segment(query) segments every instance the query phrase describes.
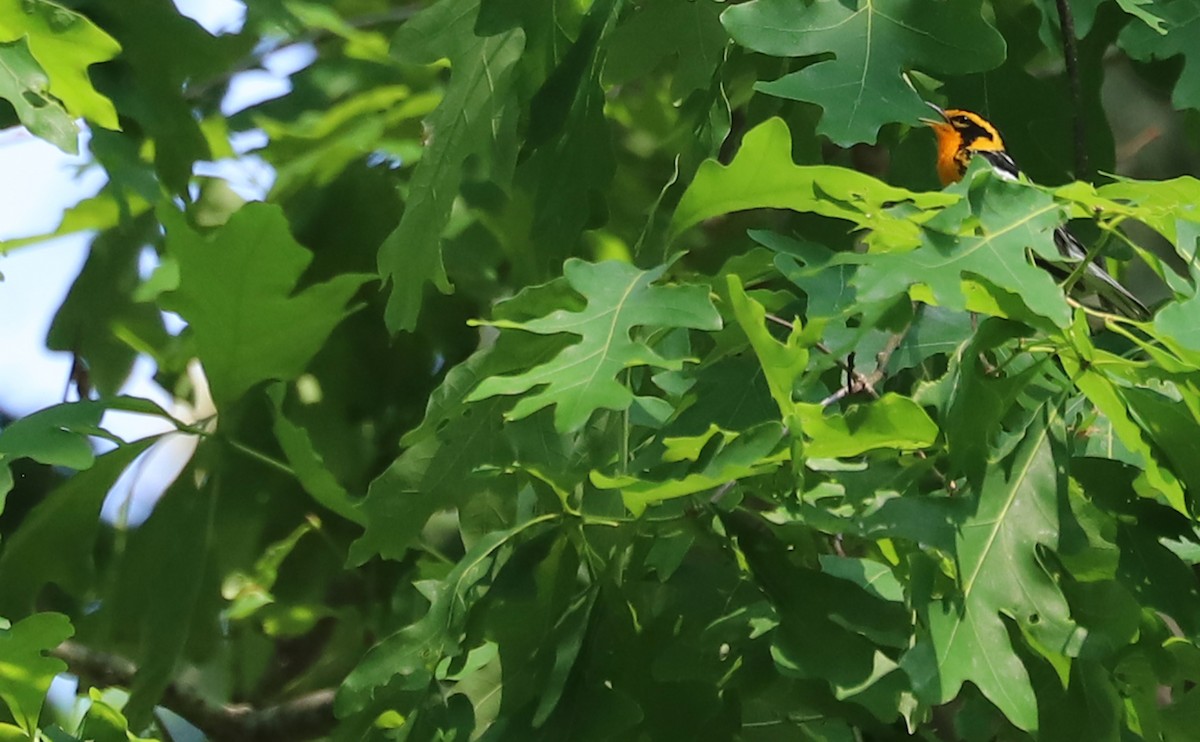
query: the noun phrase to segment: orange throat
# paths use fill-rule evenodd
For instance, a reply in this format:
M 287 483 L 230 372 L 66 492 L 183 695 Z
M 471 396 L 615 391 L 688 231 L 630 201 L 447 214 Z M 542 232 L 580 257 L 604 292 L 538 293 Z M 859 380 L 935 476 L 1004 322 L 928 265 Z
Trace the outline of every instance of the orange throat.
M 961 134 L 948 124 L 940 123 L 929 124 L 934 131 L 937 141 L 937 156 L 936 167 L 938 176 L 943 186 L 959 181 L 966 169 L 970 154 L 961 147 Z

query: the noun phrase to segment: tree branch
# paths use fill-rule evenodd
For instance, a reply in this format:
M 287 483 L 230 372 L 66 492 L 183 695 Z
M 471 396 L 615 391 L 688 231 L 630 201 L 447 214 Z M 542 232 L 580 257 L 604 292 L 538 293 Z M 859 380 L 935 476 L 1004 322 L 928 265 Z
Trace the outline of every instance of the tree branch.
M 854 354 L 848 356 L 846 363 L 843 367 L 846 373 L 846 383 L 841 388 L 821 402 L 822 407 L 827 407 L 845 397 L 855 393 L 866 392 L 875 398 L 879 398 L 879 393 L 874 387 L 886 377 L 886 369 L 891 357 L 901 344 L 911 327 L 911 322 L 901 330 L 891 335 L 884 347 L 876 356 L 876 369 L 871 373 L 865 375 L 855 370 L 854 363 Z
M 1083 111 L 1082 90 L 1078 61 L 1077 42 L 1072 12 L 1068 0 L 1056 0 L 1061 32 L 1065 67 L 1072 106 L 1072 118 L 1074 141 L 1074 177 L 1078 180 L 1090 180 L 1090 170 L 1088 162 Z
M 159 703 L 188 721 L 212 739 L 221 742 L 284 742 L 319 738 L 329 733 L 335 725 L 333 710 L 334 689 L 322 689 L 273 706 L 258 708 L 245 704 L 218 704 L 203 698 L 196 690 L 178 682 L 171 682 Z M 137 666 L 126 658 L 92 649 L 71 640 L 60 644 L 51 654 L 68 663 L 69 671 L 90 685 L 130 687 L 137 672 Z

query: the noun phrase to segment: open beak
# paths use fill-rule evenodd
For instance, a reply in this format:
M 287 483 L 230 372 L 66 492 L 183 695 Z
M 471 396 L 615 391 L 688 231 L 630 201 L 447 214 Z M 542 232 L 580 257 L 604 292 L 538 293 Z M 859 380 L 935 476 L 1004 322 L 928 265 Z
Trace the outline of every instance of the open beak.
M 920 118 L 919 120 L 929 126 L 942 126 L 949 122 L 944 110 L 933 103 L 926 101 L 925 104 L 931 108 L 939 115 L 940 119 Z

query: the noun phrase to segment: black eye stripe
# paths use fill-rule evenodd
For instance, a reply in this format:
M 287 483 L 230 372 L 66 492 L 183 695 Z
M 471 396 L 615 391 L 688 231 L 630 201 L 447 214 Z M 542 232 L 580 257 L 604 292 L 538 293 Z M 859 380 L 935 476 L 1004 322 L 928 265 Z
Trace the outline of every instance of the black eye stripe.
M 995 137 L 993 133 L 971 120 L 965 117 L 956 117 L 953 123 L 956 129 L 963 133 L 964 137 L 967 141 L 972 141 L 980 138 L 989 140 Z

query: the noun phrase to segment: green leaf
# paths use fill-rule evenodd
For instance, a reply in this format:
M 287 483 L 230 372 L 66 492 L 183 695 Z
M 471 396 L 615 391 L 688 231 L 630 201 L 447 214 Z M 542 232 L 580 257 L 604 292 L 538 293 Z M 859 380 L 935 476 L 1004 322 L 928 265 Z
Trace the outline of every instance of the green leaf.
M 309 517 L 284 538 L 268 545 L 250 571 L 234 571 L 226 576 L 222 584 L 222 597 L 230 601 L 222 613 L 222 619 L 236 621 L 247 619 L 266 606 L 276 602 L 276 597 L 272 594 L 281 566 L 303 537 L 319 527 L 319 522 Z
M 67 593 L 81 598 L 85 596 L 95 577 L 94 550 L 98 531 L 101 527 L 100 513 L 104 500 L 119 476 L 137 457 L 156 441 L 158 437 L 151 437 L 120 447 L 100 457 L 91 468 L 72 477 L 51 493 L 26 516 L 20 527 L 9 539 L 0 557 L 0 611 L 9 616 L 23 615 L 33 609 L 39 589 L 47 583 L 54 583 Z
M 179 263 L 180 281 L 178 289 L 164 296 L 162 301 L 188 321 L 218 409 L 235 401 L 255 384 L 270 379 L 290 380 L 300 374 L 337 324 L 347 315 L 346 304 L 369 276 L 361 274 L 345 274 L 296 292 L 296 284 L 313 256 L 289 234 L 287 221 L 279 207 L 251 202 L 237 211 L 223 227 L 202 236 L 188 227 L 179 213 L 164 207 L 159 214 L 167 232 L 167 252 Z
M 843 414 L 826 415 L 819 404 L 799 404 L 803 432 L 809 440 L 804 449 L 806 456 L 813 458 L 841 458 L 857 456 L 874 449 L 885 448 L 900 450 L 915 450 L 931 446 L 938 436 L 938 427 L 921 406 L 911 399 L 889 392 L 877 400 L 852 406 Z
M 9 42 L 0 42 L 0 96 L 11 103 L 21 121 L 32 134 L 48 141 L 66 152 L 74 154 L 78 152 L 78 129 L 72 118 L 58 101 L 47 93 L 49 79 L 41 67 L 30 53 L 26 37 Z
M 1183 69 L 1172 90 L 1171 100 L 1176 109 L 1200 108 L 1200 59 L 1197 55 L 1200 47 L 1200 6 L 1191 0 L 1175 0 L 1153 4 L 1158 17 L 1150 16 L 1159 23 L 1128 24 L 1118 38 L 1118 45 L 1135 60 L 1147 61 L 1183 55 Z M 1127 6 L 1135 3 L 1121 2 L 1122 6 L 1129 10 Z
M 109 435 L 98 426 L 106 408 L 104 404 L 88 401 L 71 403 L 65 403 L 46 408 L 13 422 L 0 433 L 0 461 L 29 458 L 44 464 L 84 470 L 91 466 L 95 458 L 88 435 Z
M 173 418 L 154 403 L 143 399 L 122 396 L 98 400 L 85 400 L 48 407 L 15 421 L 0 431 L 0 471 L 7 471 L 8 463 L 23 458 L 28 458 L 43 464 L 67 467 L 81 471 L 89 468 L 96 458 L 88 436 L 95 436 L 119 444 L 124 442 L 100 426 L 101 419 L 108 410 L 119 410 L 161 417 L 174 423 Z M 0 479 L 0 499 L 8 492 L 4 479 Z
M 727 166 L 712 158 L 703 162 L 681 199 L 672 219 L 671 230 L 672 239 L 696 224 L 722 214 L 757 208 L 782 208 L 813 213 L 850 221 L 861 227 L 882 233 L 881 238 L 897 246 L 916 243 L 918 231 L 917 220 L 892 214 L 884 206 L 906 201 L 921 209 L 933 209 L 956 203 L 960 197 L 951 193 L 919 193 L 888 185 L 866 174 L 835 166 L 797 166 L 792 161 L 792 139 L 787 125 L 781 118 L 771 118 L 747 132 L 733 161 Z
M 663 437 L 688 437 L 701 435 L 713 427 L 730 431 L 745 431 L 761 423 L 778 419 L 778 408 L 774 402 L 764 374 L 756 358 L 744 354 L 735 356 L 701 367 L 694 372 L 697 381 L 684 398 L 692 403 L 684 407 L 676 418 L 663 430 Z
M 70 621 L 65 615 L 55 613 L 38 613 L 28 617 L 6 629 L 0 630 L 0 700 L 4 701 L 15 720 L 31 738 L 35 737 L 38 727 L 38 718 L 53 677 L 66 670 L 66 663 L 56 658 L 44 656 L 46 652 L 55 648 L 75 633 Z
M 78 732 L 81 738 L 90 742 L 154 742 L 156 741 L 135 736 L 129 731 L 128 722 L 119 709 L 106 701 L 102 692 L 96 688 L 90 688 L 88 694 L 90 702 Z
M 461 651 L 461 630 L 471 608 L 489 589 L 493 566 L 498 558 L 500 549 L 527 531 L 532 531 L 526 538 L 535 536 L 541 525 L 555 516 L 541 516 L 510 529 L 490 533 L 473 546 L 441 581 L 428 581 L 419 586 L 431 604 L 423 618 L 386 638 L 372 648 L 339 688 L 335 702 L 335 711 L 340 717 L 365 709 L 379 690 L 386 686 L 391 690 L 422 690 L 433 680 L 435 668 L 444 657 L 456 657 Z
M 1072 378 L 1076 386 L 1108 421 L 1112 431 L 1126 448 L 1137 457 L 1138 464 L 1145 472 L 1146 481 L 1173 507 L 1183 513 L 1189 512 L 1178 472 L 1160 462 L 1161 453 L 1150 445 L 1151 439 L 1135 421 L 1134 415 L 1137 411 L 1127 395 L 1134 391 L 1116 383 L 1103 370 L 1107 364 L 1099 366 L 1093 364 L 1094 358 L 1080 358 L 1074 353 L 1061 353 L 1059 357 L 1065 370 Z M 1074 346 L 1088 353 L 1090 346 L 1086 332 L 1074 334 Z
M 518 181 L 525 183 L 534 195 L 531 235 L 540 252 L 556 264 L 573 253 L 584 227 L 597 220 L 593 213 L 603 213 L 605 193 L 616 171 L 610 127 L 604 112 L 606 96 L 599 79 L 603 59 L 597 46 L 611 24 L 620 4 L 614 0 L 604 0 L 593 3 L 584 20 L 579 37 L 530 103 L 530 124 L 526 147 L 521 156 L 528 159 L 518 171 Z
M 490 348 L 474 353 L 467 359 L 448 371 L 441 385 L 430 395 L 425 416 L 420 426 L 406 433 L 401 442 L 405 446 L 413 446 L 431 437 L 448 421 L 462 416 L 468 407 L 467 399 L 476 386 L 485 378 L 521 371 L 533 363 L 538 364 L 550 361 L 568 345 L 566 336 L 542 337 L 507 333 L 501 335 Z M 496 307 L 496 317 L 510 319 L 516 318 L 509 310 L 513 303 L 502 303 Z M 525 317 L 537 316 L 557 306 L 553 303 L 538 306 L 536 315 L 520 314 Z M 569 302 L 568 291 L 564 290 L 562 299 Z M 519 295 L 510 302 L 520 302 L 523 295 Z
M 1187 175 L 1163 180 L 1143 180 L 1114 176 L 1115 181 L 1096 188 L 1077 183 L 1060 188 L 1055 192 L 1074 201 L 1087 212 L 1101 211 L 1118 215 L 1127 214 L 1153 228 L 1174 244 L 1176 252 L 1187 263 L 1197 255 L 1197 223 L 1200 219 L 1195 213 L 1196 204 L 1200 199 L 1200 180 Z
M 386 38 L 380 33 L 362 29 L 351 23 L 341 16 L 335 8 L 314 2 L 305 2 L 301 0 L 286 0 L 286 6 L 289 12 L 310 29 L 327 32 L 346 41 L 345 53 L 347 57 L 384 63 L 388 60 L 388 43 Z
M 779 272 L 800 288 L 806 299 L 805 317 L 809 322 L 825 318 L 837 318 L 854 311 L 859 307 L 852 278 L 858 266 L 843 264 L 836 261 L 836 253 L 823 245 L 805 240 L 796 239 L 764 230 L 751 230 L 748 235 L 758 243 L 776 252 L 774 263 Z
M 137 650 L 134 659 L 138 667 L 124 712 L 133 728 L 144 728 L 175 672 L 189 639 L 203 627 L 193 625 L 198 605 L 220 596 L 212 556 L 217 493 L 215 489 L 198 490 L 195 469 L 188 467 L 160 499 L 148 520 L 133 532 L 115 570 L 113 591 L 101 600 L 102 618 L 115 630 L 117 640 L 129 641 Z
M 1193 408 L 1187 402 L 1195 400 L 1182 400 L 1142 388 L 1122 389 L 1122 396 L 1128 406 L 1128 410 L 1170 465 L 1171 472 L 1184 484 L 1191 497 L 1192 506 L 1185 508 L 1179 501 L 1171 501 L 1171 505 L 1185 514 L 1195 508 L 1196 493 L 1200 492 L 1200 441 L 1194 433 L 1198 426 Z
M 463 165 L 471 156 L 482 156 L 487 163 L 513 157 L 502 120 L 508 117 L 513 71 L 524 46 L 524 34 L 519 28 L 482 39 L 473 33 L 480 0 L 442 0 L 403 24 L 393 41 L 392 49 L 403 61 L 430 64 L 442 58 L 450 59 L 451 77 L 443 101 L 425 123 L 428 143 L 409 185 L 409 198 L 399 225 L 378 249 L 379 274 L 392 285 L 385 317 L 390 330 L 413 330 L 420 311 L 425 283 L 431 282 L 445 294 L 451 290 L 441 259 L 441 239 L 463 176 Z
M 623 85 L 652 73 L 668 58 L 674 62 L 671 90 L 672 97 L 677 100 L 687 97 L 692 91 L 708 88 L 714 72 L 721 63 L 728 37 L 720 22 L 720 15 L 725 6 L 713 0 L 661 0 L 635 9 L 606 40 L 607 61 L 604 70 L 605 83 L 612 85 Z
M 28 742 L 31 738 L 26 732 L 19 727 L 5 723 L 0 723 L 0 742 Z M 66 737 L 66 739 L 75 742 L 76 738 L 72 737 Z M 59 742 L 59 739 L 52 739 L 52 742 Z
M 366 497 L 356 507 L 367 532 L 350 546 L 349 562 L 357 565 L 377 554 L 386 559 L 402 559 L 426 522 L 437 511 L 487 500 L 471 495 L 494 490 L 497 497 L 509 497 L 507 487 L 494 487 L 496 467 L 508 467 L 521 450 L 525 429 L 510 423 L 502 429 L 502 398 L 480 405 L 469 405 L 465 400 L 482 379 L 523 370 L 531 364 L 550 362 L 566 345 L 566 336 L 539 336 L 520 333 L 503 333 L 489 349 L 480 351 L 447 372 L 442 384 L 430 395 L 424 420 L 419 427 L 408 432 L 400 442 L 409 447 L 371 484 Z M 512 321 L 538 316 L 560 306 L 582 305 L 562 280 L 545 286 L 530 288 L 496 306 L 495 316 Z M 542 454 L 551 449 L 549 435 L 538 435 L 533 449 Z M 485 476 L 478 470 L 490 465 L 493 476 Z
M 1025 432 L 1023 441 L 1010 458 L 988 466 L 980 493 L 977 511 L 960 525 L 956 547 L 961 600 L 934 601 L 927 614 L 936 667 L 920 669 L 919 655 L 909 655 L 908 666 L 919 692 L 933 703 L 943 703 L 956 696 L 963 681 L 972 681 L 1017 727 L 1029 731 L 1038 728 L 1036 697 L 1025 668 L 1012 647 L 1001 614 L 1012 617 L 1020 627 L 1053 653 L 1066 653 L 1078 637 L 1067 603 L 1055 581 L 1038 560 L 1038 546 L 1053 549 L 1057 543 L 1059 498 L 1065 494 L 1066 478 L 1056 463 L 1057 446 L 1052 437 L 1052 424 L 1041 415 Z
M 485 635 L 498 646 L 501 663 L 504 669 L 504 707 L 510 713 L 526 705 L 535 706 L 533 725 L 540 728 L 562 699 L 564 689 L 583 644 L 589 620 L 598 592 L 588 578 L 583 579 L 579 555 L 563 532 L 546 536 L 554 539 L 548 548 L 539 544 L 530 543 L 506 563 L 489 593 Z
M 900 345 L 892 357 L 889 366 L 890 371 L 917 367 L 934 357 L 953 354 L 969 340 L 974 329 L 971 315 L 941 307 L 927 306 L 918 313 Z
M 890 567 L 877 561 L 832 555 L 820 555 L 821 568 L 824 573 L 854 582 L 874 596 L 893 602 L 901 602 L 904 598 L 903 587 Z
M 875 143 L 880 126 L 893 122 L 915 123 L 926 111 L 918 94 L 903 78 L 901 73 L 912 68 L 958 75 L 990 69 L 1004 61 L 1004 39 L 981 15 L 981 0 L 970 0 L 950 4 L 932 0 L 864 0 L 852 3 L 839 0 L 818 0 L 806 5 L 784 0 L 756 0 L 729 8 L 721 18 L 733 39 L 752 50 L 775 56 L 798 57 L 832 54 L 834 58 L 819 61 L 770 83 L 760 83 L 758 89 L 772 95 L 815 103 L 825 110 L 817 131 L 843 147 L 860 142 Z
M 350 564 L 361 564 L 377 554 L 386 559 L 402 559 L 432 515 L 436 512 L 454 507 L 488 485 L 490 478 L 478 474 L 477 470 L 485 464 L 497 465 L 510 463 L 509 442 L 502 432 L 502 418 L 498 401 L 493 401 L 481 405 L 447 423 L 437 440 L 427 440 L 406 450 L 385 471 L 372 481 L 366 497 L 358 506 L 359 521 L 365 523 L 365 533 L 351 545 L 348 557 Z
M 1155 513 L 1154 508 L 1166 510 L 1161 506 L 1143 502 L 1135 513 L 1138 523 L 1121 527 L 1118 532 L 1117 545 L 1120 552 L 1118 579 L 1136 598 L 1144 611 L 1148 607 L 1170 617 L 1189 635 L 1194 635 L 1200 625 L 1200 585 L 1191 565 L 1186 564 L 1162 544 L 1162 539 L 1155 526 L 1166 519 L 1162 513 Z
M 1136 639 L 1141 617 L 1141 607 L 1131 593 L 1115 580 L 1104 580 L 1093 582 L 1083 582 L 1072 585 L 1068 590 L 1073 616 L 1088 632 L 1080 656 L 1099 657 L 1111 656 Z
M 1166 25 L 1168 21 L 1146 9 L 1146 5 L 1161 12 L 1160 3 L 1156 0 L 1117 0 L 1117 4 L 1122 10 L 1144 22 L 1149 28 L 1160 34 L 1167 34 Z
M 632 338 L 635 328 L 654 330 L 679 327 L 707 330 L 720 330 L 720 318 L 709 299 L 707 287 L 692 285 L 653 285 L 666 271 L 666 266 L 643 272 L 628 264 L 612 261 L 594 264 L 572 259 L 563 266 L 568 283 L 587 300 L 587 306 L 581 311 L 560 310 L 527 322 L 499 321 L 488 323 L 498 327 L 548 335 L 566 333 L 581 336 L 581 340 L 560 352 L 552 360 L 515 375 L 486 377 L 467 398 L 469 402 L 500 395 L 523 394 L 537 385 L 545 387 L 523 397 L 505 417 L 517 420 L 545 407 L 555 404 L 555 425 L 563 433 L 579 429 L 597 409 L 625 410 L 633 400 L 633 394 L 616 376 L 625 369 L 642 366 L 670 369 L 682 369 L 683 359 L 662 357 L 643 341 Z
M 433 111 L 440 99 L 432 92 L 416 93 L 405 85 L 388 85 L 374 88 L 341 101 L 325 110 L 311 112 L 294 122 L 283 122 L 256 116 L 256 122 L 270 138 L 270 145 L 261 152 L 265 159 L 276 166 L 277 176 L 271 190 L 271 199 L 284 202 L 300 193 L 305 186 L 325 186 L 343 173 L 348 166 L 361 159 L 363 152 L 384 149 L 397 149 L 400 143 L 418 153 L 420 144 L 414 135 L 396 142 L 387 140 L 405 123 L 420 119 Z
M 90 65 L 113 59 L 121 50 L 120 44 L 81 14 L 48 0 L 0 0 L 0 42 L 10 42 L 25 37 L 33 57 L 49 77 L 49 93 L 59 100 L 72 117 L 83 117 L 107 129 L 119 129 L 117 113 L 111 101 L 94 89 L 88 77 L 87 69 Z
M 92 230 L 99 232 L 117 226 L 123 215 L 123 209 L 127 208 L 129 216 L 138 216 L 149 208 L 144 200 L 134 194 L 123 207 L 110 191 L 105 190 L 95 196 L 85 199 L 63 212 L 59 225 L 51 232 L 32 236 L 0 241 L 0 256 L 18 248 L 44 242 L 56 237 Z M 92 149 L 97 149 L 94 140 Z
M 362 518 L 351 496 L 324 464 L 322 457 L 315 449 L 307 430 L 288 419 L 283 412 L 284 388 L 280 383 L 268 387 L 267 394 L 271 401 L 274 415 L 273 431 L 304 490 L 319 504 L 347 520 L 358 523 L 362 523 Z
M 102 395 L 116 394 L 128 378 L 140 348 L 165 346 L 168 336 L 164 327 L 160 308 L 149 303 L 137 301 L 134 293 L 141 282 L 139 275 L 139 261 L 147 241 L 157 237 L 158 225 L 150 214 L 127 227 L 112 230 L 96 236 L 89 249 L 87 259 L 54 317 L 45 343 L 49 349 L 77 354 L 86 361 L 90 383 Z
M 784 430 L 778 422 L 769 422 L 761 425 L 735 438 L 724 446 L 700 471 L 687 474 L 682 478 L 663 481 L 654 481 L 626 475 L 609 476 L 597 471 L 591 471 L 590 482 L 600 489 L 619 490 L 626 508 L 635 516 L 640 516 L 650 505 L 716 488 L 729 483 L 776 470 L 786 457 L 786 452 L 778 453 L 777 449 L 784 436 Z
M 949 442 L 949 459 L 955 471 L 964 473 L 973 487 L 981 487 L 986 467 L 997 459 L 1007 457 L 1023 438 L 1027 429 L 1047 399 L 1063 394 L 1065 382 L 1056 376 L 1048 357 L 1019 352 L 1010 360 L 1005 375 L 985 374 L 975 360 L 983 353 L 996 352 L 1029 330 L 1016 323 L 993 319 L 981 323 L 972 340 L 961 352 L 943 383 L 948 397 L 941 423 Z
M 1052 234 L 1063 218 L 1061 209 L 1048 194 L 1019 183 L 1011 183 L 994 176 L 985 168 L 973 168 L 962 185 L 964 189 L 980 188 L 979 198 L 972 197 L 973 210 L 978 219 L 978 226 L 963 236 L 927 228 L 921 232 L 921 246 L 913 251 L 844 255 L 841 259 L 861 265 L 853 280 L 863 301 L 879 300 L 901 295 L 917 284 L 926 285 L 939 305 L 960 310 L 967 306 L 967 295 L 963 282 L 965 278 L 979 277 L 991 284 L 1020 297 L 1028 311 L 1063 328 L 1069 323 L 1071 314 L 1062 292 L 1048 272 L 1031 264 L 1025 255 L 1028 247 L 1049 260 L 1057 257 Z M 1039 323 L 1038 319 L 1019 311 L 1019 319 Z
M 904 673 L 877 644 L 894 645 L 905 642 L 908 621 L 903 606 L 881 599 L 849 581 L 794 564 L 787 556 L 794 546 L 781 541 L 782 531 L 755 527 L 752 531 L 746 518 L 724 517 L 723 521 L 738 537 L 753 576 L 778 609 L 780 625 L 770 636 L 772 658 L 779 673 L 787 676 L 825 681 L 836 699 L 852 699 L 886 722 L 898 717 L 902 697 L 910 694 Z
M 786 342 L 781 343 L 768 331 L 764 323 L 766 314 L 764 307 L 746 294 L 738 275 L 730 274 L 727 278 L 731 304 L 737 321 L 748 337 L 761 366 L 769 388 L 785 424 L 790 425 L 796 408 L 792 398 L 793 388 L 797 380 L 808 366 L 809 354 L 802 337 L 802 329 L 797 319 L 794 323 Z

